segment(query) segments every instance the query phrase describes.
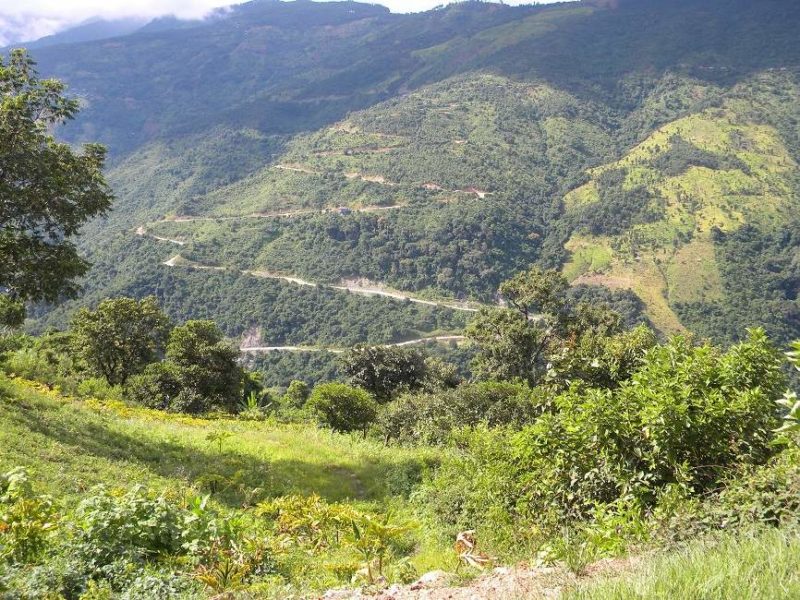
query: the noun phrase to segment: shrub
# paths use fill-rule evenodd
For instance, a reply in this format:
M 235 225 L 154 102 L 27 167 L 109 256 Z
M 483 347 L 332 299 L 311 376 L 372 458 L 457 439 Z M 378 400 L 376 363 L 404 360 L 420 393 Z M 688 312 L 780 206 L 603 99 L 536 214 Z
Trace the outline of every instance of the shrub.
M 126 386 L 126 393 L 131 400 L 144 406 L 151 408 L 163 410 L 177 410 L 178 406 L 176 400 L 181 391 L 180 374 L 176 366 L 166 362 L 149 364 L 142 374 L 131 377 Z
M 182 509 L 162 496 L 152 497 L 143 486 L 137 486 L 121 496 L 116 496 L 101 488 L 80 504 L 76 512 L 76 521 L 74 550 L 87 564 L 96 569 L 109 565 L 122 558 L 138 562 L 160 555 L 172 555 L 184 552 L 184 545 L 190 542 L 195 515 Z
M 52 332 L 36 338 L 16 338 L 8 343 L 9 350 L 13 350 L 6 354 L 4 367 L 5 371 L 27 379 L 36 380 L 51 386 L 57 385 L 64 389 L 72 389 L 76 382 L 76 375 L 80 368 L 70 350 L 70 335 L 59 332 Z
M 445 442 L 453 430 L 463 427 L 474 427 L 484 424 L 490 427 L 510 426 L 519 427 L 532 422 L 545 410 L 552 400 L 548 391 L 542 388 L 531 389 L 525 384 L 517 384 L 490 381 L 463 385 L 453 389 L 431 394 L 404 395 L 384 408 L 380 420 L 382 432 L 387 442 L 392 439 L 407 443 L 441 444 Z
M 426 366 L 425 355 L 417 349 L 377 346 L 355 346 L 342 358 L 343 370 L 350 379 L 350 383 L 366 390 L 382 403 L 387 402 L 401 390 L 413 390 L 422 387 L 426 376 Z
M 76 390 L 76 394 L 81 397 L 88 398 L 95 398 L 103 400 L 112 400 L 121 401 L 123 397 L 123 392 L 121 386 L 111 386 L 103 378 L 90 378 L 80 381 L 77 385 Z
M 281 400 L 281 404 L 283 407 L 299 409 L 303 408 L 309 397 L 310 394 L 309 385 L 302 381 L 294 380 L 290 384 Z
M 681 498 L 666 510 L 659 510 L 656 529 L 659 536 L 671 541 L 688 539 L 711 531 L 764 526 L 787 527 L 800 525 L 800 449 L 791 446 L 764 465 L 739 469 L 731 473 L 725 480 L 721 490 L 702 502 Z
M 34 494 L 27 472 L 20 467 L 0 476 L 0 560 L 16 563 L 28 563 L 37 561 L 43 554 L 48 545 L 50 537 L 57 527 L 55 512 L 52 501 L 49 497 Z
M 427 487 L 436 493 L 439 514 L 457 514 L 461 523 L 474 525 L 499 514 L 498 529 L 509 518 L 519 526 L 556 535 L 562 526 L 595 519 L 599 506 L 623 502 L 646 513 L 653 511 L 667 489 L 677 488 L 684 497 L 701 497 L 724 486 L 731 471 L 744 466 L 764 464 L 774 453 L 773 430 L 777 422 L 774 401 L 785 382 L 779 355 L 760 330 L 754 330 L 748 340 L 724 353 L 710 346 L 693 347 L 686 339 L 679 337 L 648 352 L 641 369 L 616 389 L 585 389 L 579 384 L 556 397 L 552 409 L 543 413 L 534 423 L 517 432 L 499 432 L 492 438 L 477 431 L 460 440 L 469 456 L 450 459 Z
M 364 390 L 339 383 L 329 383 L 315 387 L 308 401 L 308 407 L 320 423 L 338 432 L 363 431 L 365 436 L 368 428 L 377 418 L 377 405 L 374 399 Z
M 382 575 L 387 561 L 412 550 L 413 545 L 409 545 L 405 535 L 412 529 L 411 523 L 394 523 L 391 513 L 376 515 L 360 511 L 347 504 L 329 503 L 315 495 L 307 497 L 292 496 L 279 498 L 259 505 L 258 513 L 273 520 L 275 530 L 280 539 L 280 545 L 285 548 L 295 546 L 312 555 L 324 553 L 328 555 L 337 550 L 347 550 L 350 554 L 359 557 L 360 562 L 350 566 L 341 563 L 333 568 L 353 573 L 361 568 L 367 583 L 373 584 L 376 576 Z
M 779 406 L 784 409 L 785 413 L 783 419 L 783 423 L 777 433 L 786 434 L 792 436 L 800 432 L 800 404 L 796 392 L 787 391 L 782 399 L 778 400 Z M 789 362 L 797 372 L 800 372 L 800 341 L 795 341 L 792 345 L 792 349 L 786 354 Z
M 187 413 L 200 413 L 215 409 L 222 409 L 233 412 L 239 408 L 245 388 L 251 391 L 258 391 L 258 383 L 248 376 L 237 362 L 238 352 L 226 343 L 219 328 L 212 321 L 189 321 L 185 325 L 175 328 L 170 335 L 166 358 L 163 362 L 148 365 L 140 375 L 131 377 L 126 387 L 129 399 L 152 408 Z

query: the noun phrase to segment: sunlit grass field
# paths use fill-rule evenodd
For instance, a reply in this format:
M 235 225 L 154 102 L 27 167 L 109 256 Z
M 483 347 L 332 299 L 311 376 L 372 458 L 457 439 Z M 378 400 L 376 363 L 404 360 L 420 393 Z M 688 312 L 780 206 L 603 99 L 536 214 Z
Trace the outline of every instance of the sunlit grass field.
M 176 415 L 127 405 L 114 400 L 80 400 L 66 397 L 39 384 L 0 376 L 0 473 L 19 466 L 27 468 L 38 492 L 52 495 L 64 514 L 70 511 L 97 485 L 113 490 L 125 490 L 139 484 L 177 498 L 207 495 L 220 510 L 232 514 L 268 499 L 284 496 L 320 496 L 324 501 L 350 504 L 362 511 L 391 512 L 394 519 L 411 524 L 415 547 L 411 561 L 418 573 L 435 568 L 452 568 L 458 563 L 448 541 L 423 522 L 407 497 L 414 483 L 441 458 L 441 450 L 390 448 L 372 440 L 332 433 L 312 426 L 238 420 L 225 416 L 198 418 Z

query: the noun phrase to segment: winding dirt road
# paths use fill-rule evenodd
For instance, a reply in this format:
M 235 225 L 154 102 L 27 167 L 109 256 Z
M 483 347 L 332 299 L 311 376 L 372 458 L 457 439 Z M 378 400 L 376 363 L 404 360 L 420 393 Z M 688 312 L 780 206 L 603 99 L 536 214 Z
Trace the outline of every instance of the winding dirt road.
M 352 213 L 377 213 L 408 208 L 409 204 L 395 204 L 393 205 L 372 205 L 360 207 L 330 207 L 319 209 L 303 209 L 275 212 L 256 212 L 243 215 L 195 216 L 186 215 L 167 217 L 151 224 L 155 225 L 166 223 L 218 222 L 254 219 L 264 219 L 287 218 L 302 216 L 321 215 L 331 213 L 347 214 Z M 136 231 L 137 235 L 149 237 L 163 241 L 175 241 L 166 238 L 158 237 L 149 233 L 146 226 L 141 226 Z
M 434 301 L 421 298 L 375 284 L 371 286 L 364 286 L 351 282 L 344 282 L 344 285 L 332 285 L 309 281 L 298 277 L 260 270 L 240 270 L 227 267 L 205 265 L 188 260 L 178 254 L 161 264 L 168 267 L 179 267 L 197 270 L 204 270 L 223 271 L 230 270 L 254 277 L 260 278 L 280 280 L 297 285 L 309 287 L 321 287 L 371 297 L 382 297 L 424 305 L 449 309 L 457 311 L 475 313 L 480 307 L 489 306 L 473 302 L 469 305 L 465 303 Z
M 239 350 L 244 353 L 267 353 L 278 352 L 301 353 L 310 353 L 327 352 L 337 354 L 345 353 L 345 350 L 340 348 L 329 348 L 317 346 L 242 346 Z M 388 348 L 395 347 L 400 348 L 432 342 L 439 343 L 457 342 L 462 342 L 466 340 L 465 336 L 450 335 L 448 336 L 440 336 L 421 338 L 390 344 L 380 344 L 377 346 Z

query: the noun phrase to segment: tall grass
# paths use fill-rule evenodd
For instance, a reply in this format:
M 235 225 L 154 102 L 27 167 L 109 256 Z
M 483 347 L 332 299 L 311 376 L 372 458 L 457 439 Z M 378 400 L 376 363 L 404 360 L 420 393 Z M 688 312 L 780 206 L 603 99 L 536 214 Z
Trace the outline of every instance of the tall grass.
M 566 600 L 617 600 L 638 599 L 705 600 L 800 599 L 800 535 L 797 531 L 769 530 L 743 535 L 728 535 L 716 540 L 696 541 L 677 553 L 664 555 L 645 562 L 643 566 L 628 574 L 588 582 L 565 594 Z

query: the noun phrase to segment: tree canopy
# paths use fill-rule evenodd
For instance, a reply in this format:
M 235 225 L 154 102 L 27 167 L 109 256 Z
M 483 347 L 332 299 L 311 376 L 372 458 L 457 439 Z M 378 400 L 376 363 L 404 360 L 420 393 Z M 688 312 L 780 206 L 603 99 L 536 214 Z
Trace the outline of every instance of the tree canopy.
M 112 385 L 123 384 L 133 375 L 139 373 L 150 363 L 163 354 L 171 326 L 169 319 L 161 310 L 153 296 L 139 301 L 129 298 L 104 299 L 95 311 L 84 308 L 75 315 L 72 325 L 73 345 L 76 353 L 82 357 L 91 371 L 103 377 Z
M 73 118 L 78 111 L 78 102 L 64 96 L 65 85 L 58 81 L 39 79 L 32 59 L 23 50 L 14 50 L 7 61 L 0 58 L 0 193 L 0 324 L 19 325 L 24 317 L 22 305 L 25 301 L 54 301 L 60 296 L 77 292 L 76 278 L 87 272 L 88 264 L 78 254 L 71 240 L 88 220 L 107 211 L 113 197 L 101 173 L 105 157 L 105 148 L 89 143 L 77 154 L 70 146 L 56 141 L 51 134 L 53 128 Z
M 498 291 L 509 307 L 482 309 L 466 330 L 467 335 L 480 349 L 473 363 L 474 372 L 478 377 L 526 381 L 532 385 L 542 382 L 544 377 L 566 379 L 582 370 L 579 365 L 586 363 L 593 364 L 601 358 L 606 348 L 606 340 L 623 332 L 622 317 L 604 302 L 590 302 L 577 300 L 568 294 L 569 286 L 564 276 L 556 271 L 534 268 L 503 283 Z M 655 341 L 645 329 L 638 339 L 627 340 L 639 350 L 647 349 Z M 629 351 L 636 353 L 624 342 L 619 354 L 624 355 Z

